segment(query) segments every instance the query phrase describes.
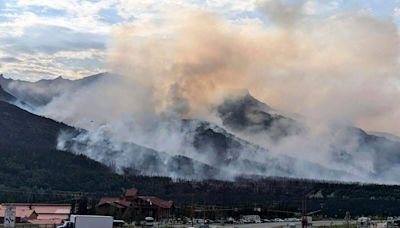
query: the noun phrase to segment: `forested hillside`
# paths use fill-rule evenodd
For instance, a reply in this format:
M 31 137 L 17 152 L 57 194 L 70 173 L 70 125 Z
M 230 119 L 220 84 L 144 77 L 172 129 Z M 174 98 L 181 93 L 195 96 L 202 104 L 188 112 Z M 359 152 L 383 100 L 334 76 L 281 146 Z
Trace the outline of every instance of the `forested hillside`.
M 66 190 L 75 191 L 111 191 L 124 185 L 124 180 L 119 176 L 115 174 L 107 167 L 84 156 L 56 150 L 57 138 L 60 130 L 69 131 L 76 130 L 68 126 L 43 117 L 37 116 L 5 102 L 0 101 L 0 182 L 2 186 L 18 188 L 29 187 L 27 188 L 48 189 Z
M 60 130 L 69 131 L 75 131 L 76 129 L 49 119 L 34 115 L 13 105 L 0 101 L 0 202 L 70 202 L 75 200 L 77 196 L 87 196 L 93 203 L 103 195 L 113 196 L 122 194 L 123 190 L 129 187 L 137 187 L 143 195 L 156 195 L 165 199 L 172 199 L 183 208 L 193 203 L 201 205 L 217 205 L 225 207 L 250 208 L 255 205 L 264 208 L 263 213 L 270 209 L 297 210 L 301 205 L 301 200 L 304 194 L 308 198 L 309 210 L 318 209 L 323 205 L 323 213 L 330 216 L 343 216 L 345 212 L 349 211 L 353 214 L 394 214 L 400 211 L 400 186 L 368 184 L 326 182 L 296 179 L 276 178 L 266 178 L 262 179 L 251 177 L 237 179 L 233 182 L 210 180 L 201 181 L 173 180 L 167 177 L 145 177 L 129 172 L 125 175 L 119 175 L 114 173 L 111 168 L 90 159 L 82 155 L 78 155 L 65 151 L 56 150 L 57 137 Z

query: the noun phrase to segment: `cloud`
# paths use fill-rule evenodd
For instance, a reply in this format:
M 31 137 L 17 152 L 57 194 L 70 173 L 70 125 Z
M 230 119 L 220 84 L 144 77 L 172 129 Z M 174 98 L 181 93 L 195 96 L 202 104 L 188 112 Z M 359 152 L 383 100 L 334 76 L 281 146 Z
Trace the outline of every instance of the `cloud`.
M 80 78 L 84 76 L 106 71 L 107 70 L 98 66 L 103 64 L 98 62 L 104 58 L 104 52 L 94 51 L 87 51 L 82 53 L 78 52 L 63 52 L 65 51 L 58 52 L 52 55 L 33 53 L 18 53 L 18 61 L 9 62 L 1 62 L 5 64 L 1 67 L 1 72 L 7 72 L 7 77 L 19 78 L 25 80 L 34 81 L 42 79 L 48 79 L 60 76 L 68 78 Z M 92 56 L 88 58 L 82 58 L 86 55 L 86 56 Z M 5 58 L 8 58 L 5 54 Z M 90 52 L 90 54 L 86 53 Z
M 0 57 L 0 62 L 7 63 L 11 63 L 20 62 L 22 61 L 18 59 L 13 57 Z
M 400 21 L 400 7 L 396 7 L 393 12 L 393 15 L 394 19 L 398 21 L 399 19 Z
M 331 12 L 335 10 L 341 5 L 343 1 L 341 0 L 324 1 L 322 0 L 307 0 L 303 6 L 304 13 L 308 15 L 327 14 L 325 13 Z
M 259 4 L 259 9 L 265 12 L 269 19 L 275 24 L 291 27 L 295 26 L 297 23 L 301 23 L 302 18 L 305 16 L 306 10 L 305 6 L 309 6 L 305 0 L 291 1 L 290 0 L 288 4 L 286 1 L 280 0 L 273 1 L 273 0 L 264 1 Z
M 107 8 L 99 10 L 99 16 L 101 17 L 100 20 L 110 24 L 114 24 L 119 23 L 124 21 L 122 17 L 120 16 L 119 15 L 117 10 L 113 8 Z
M 175 13 L 187 10 L 205 10 L 228 19 L 230 23 L 243 24 L 249 23 L 258 24 L 266 17 L 259 11 L 260 7 L 264 13 L 268 11 L 269 19 L 274 21 L 273 23 L 285 23 L 289 25 L 293 23 L 299 23 L 310 16 L 321 17 L 334 16 L 338 14 L 338 10 L 355 12 L 353 8 L 369 8 L 374 9 L 374 15 L 385 15 L 386 9 L 396 4 L 389 1 L 377 8 L 370 2 L 358 1 L 345 4 L 341 1 L 323 1 L 319 0 L 297 1 L 259 1 L 255 0 L 247 1 L 236 0 L 232 1 L 186 1 L 182 0 L 176 1 L 132 1 L 126 0 L 92 1 L 69 0 L 63 1 L 39 0 L 19 0 L 6 2 L 2 1 L 0 6 L 0 38 L 9 37 L 10 39 L 2 39 L 2 44 L 7 46 L 9 42 L 23 35 L 25 31 L 31 30 L 38 26 L 46 26 L 55 28 L 47 32 L 57 37 L 58 27 L 65 28 L 64 35 L 68 29 L 77 35 L 89 33 L 97 34 L 101 37 L 107 36 L 118 24 L 134 22 L 137 26 L 142 25 L 145 31 L 147 26 L 163 23 L 166 17 L 172 17 Z M 44 50 L 48 39 L 43 39 L 40 45 Z M 9 55 L 16 57 L 17 53 L 12 53 L 11 48 L 6 48 L 10 51 Z M 100 42 L 106 45 L 106 40 L 100 37 Z M 272 22 L 268 22 L 262 26 L 271 26 Z M 85 43 L 86 35 L 80 40 Z M 87 43 L 82 44 L 82 48 L 87 47 Z M 395 14 L 392 7 L 390 14 Z M 105 68 L 99 64 L 97 68 Z
M 51 55 L 61 50 L 74 51 L 81 51 L 91 49 L 105 49 L 106 36 L 100 34 L 85 32 L 76 32 L 67 28 L 56 26 L 37 25 L 35 26 L 31 26 L 24 30 L 23 35 L 16 37 L 6 37 L 1 39 L 2 42 L 7 43 L 7 49 L 11 49 L 14 53 L 43 53 Z M 48 37 L 50 33 L 52 37 Z M 48 40 L 45 42 L 42 40 Z
M 3 34 L 0 38 L 1 43 L 0 49 L 8 56 L 22 61 L 6 62 L 4 60 L 1 68 L 2 72 L 7 74 L 12 77 L 22 78 L 30 80 L 38 80 L 42 78 L 50 78 L 62 75 L 66 77 L 81 77 L 104 71 L 103 66 L 103 62 L 106 49 L 107 35 L 100 33 L 80 32 L 61 26 L 35 24 L 24 28 L 19 35 L 8 34 Z
M 81 77 L 104 71 L 104 53 L 107 41 L 107 37 L 112 25 L 102 21 L 99 12 L 103 9 L 110 7 L 112 1 L 71 1 L 69 0 L 60 2 L 48 1 L 28 1 L 21 0 L 6 3 L 4 8 L 0 8 L 0 18 L 7 18 L 0 22 L 0 29 L 1 33 L 0 38 L 0 49 L 9 56 L 27 61 L 23 63 L 3 63 L 0 70 L 10 77 L 32 80 L 38 80 L 42 78 L 51 78 L 61 75 L 72 78 Z M 90 57 L 82 59 L 82 55 L 88 56 L 88 53 L 92 53 Z M 45 70 L 43 67 L 49 67 Z M 59 53 L 63 54 L 62 58 Z M 71 55 L 66 56 L 67 53 Z

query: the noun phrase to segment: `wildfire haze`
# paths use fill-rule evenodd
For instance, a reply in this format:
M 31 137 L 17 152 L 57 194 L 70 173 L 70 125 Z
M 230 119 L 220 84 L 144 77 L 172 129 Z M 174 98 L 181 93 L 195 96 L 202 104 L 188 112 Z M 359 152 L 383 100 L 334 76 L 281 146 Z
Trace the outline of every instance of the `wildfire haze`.
M 58 139 L 58 148 L 87 156 L 114 167 L 116 172 L 126 172 L 194 179 L 214 178 L 232 180 L 240 176 L 277 176 L 386 183 L 400 183 L 400 140 L 394 135 L 400 135 L 400 76 L 399 4 L 396 0 L 393 15 L 383 16 L 379 10 L 370 12 L 359 5 L 349 6 L 340 1 L 270 1 L 231 4 L 231 12 L 218 12 L 218 8 L 187 4 L 164 3 L 166 8 L 157 9 L 156 17 L 149 15 L 119 22 L 108 28 L 106 46 L 102 52 L 101 66 L 107 73 L 78 80 L 57 79 L 27 82 L 3 78 L 0 82 L 5 91 L 18 99 L 18 105 L 33 112 L 75 127 L 77 131 L 61 131 Z M 119 11 L 121 15 L 128 17 L 129 12 Z M 6 77 L 9 65 L 2 68 Z

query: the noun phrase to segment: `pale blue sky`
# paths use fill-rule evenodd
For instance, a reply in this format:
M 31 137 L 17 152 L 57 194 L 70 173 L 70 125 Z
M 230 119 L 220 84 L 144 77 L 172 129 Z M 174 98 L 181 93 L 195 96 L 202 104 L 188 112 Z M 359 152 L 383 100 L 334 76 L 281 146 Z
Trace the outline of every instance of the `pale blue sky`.
M 0 72 L 7 77 L 30 80 L 35 80 L 60 76 L 71 78 L 78 78 L 107 70 L 105 64 L 110 33 L 112 29 L 125 23 L 140 23 L 147 20 L 159 20 L 161 14 L 170 13 L 188 8 L 198 8 L 207 10 L 233 21 L 247 19 L 259 20 L 268 27 L 272 23 L 267 16 L 260 12 L 258 6 L 261 1 L 253 0 L 234 1 L 228 0 L 178 0 L 174 1 L 144 0 L 64 0 L 60 1 L 48 0 L 0 0 Z M 343 13 L 363 13 L 386 20 L 391 20 L 398 28 L 400 24 L 400 0 L 300 0 L 303 4 L 305 14 L 315 18 L 322 18 L 331 17 Z M 292 4 L 300 1 L 286 0 L 281 1 L 286 4 Z

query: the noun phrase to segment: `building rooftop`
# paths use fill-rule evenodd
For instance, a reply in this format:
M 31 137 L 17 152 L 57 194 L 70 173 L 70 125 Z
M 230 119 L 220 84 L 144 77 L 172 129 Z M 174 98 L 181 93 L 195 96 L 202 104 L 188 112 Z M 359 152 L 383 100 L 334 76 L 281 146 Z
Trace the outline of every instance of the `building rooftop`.
M 16 207 L 16 217 L 24 218 L 28 218 L 32 216 L 35 212 L 33 209 L 31 209 L 24 207 Z M 0 217 L 4 217 L 5 213 L 6 206 L 0 205 Z
M 131 189 L 127 189 L 125 193 L 125 197 L 136 197 L 138 193 L 138 190 L 135 188 L 129 188 Z
M 71 205 L 67 204 L 38 204 L 15 203 L 11 204 L 0 204 L 0 217 L 4 217 L 5 210 L 6 206 L 15 206 L 16 210 L 16 217 L 19 217 L 25 219 L 30 223 L 35 224 L 59 224 L 63 222 L 61 221 L 67 220 L 71 211 Z
M 150 203 L 151 204 L 153 204 L 161 208 L 163 208 L 167 209 L 172 208 L 174 203 L 171 200 L 167 201 L 166 201 L 154 196 L 138 196 L 138 198 L 139 198 Z

